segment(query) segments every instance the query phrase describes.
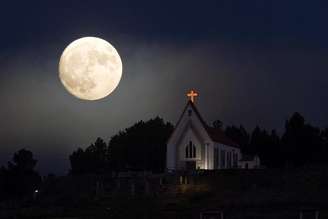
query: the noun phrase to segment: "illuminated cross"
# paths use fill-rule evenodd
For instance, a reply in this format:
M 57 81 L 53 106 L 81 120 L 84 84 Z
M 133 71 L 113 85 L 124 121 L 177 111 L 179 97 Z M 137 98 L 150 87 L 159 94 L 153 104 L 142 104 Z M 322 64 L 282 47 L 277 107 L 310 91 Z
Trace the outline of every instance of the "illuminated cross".
M 190 101 L 194 103 L 195 99 L 196 96 L 197 98 L 198 94 L 196 91 L 192 90 L 189 91 L 191 92 L 187 93 L 187 97 L 191 98 L 190 99 Z

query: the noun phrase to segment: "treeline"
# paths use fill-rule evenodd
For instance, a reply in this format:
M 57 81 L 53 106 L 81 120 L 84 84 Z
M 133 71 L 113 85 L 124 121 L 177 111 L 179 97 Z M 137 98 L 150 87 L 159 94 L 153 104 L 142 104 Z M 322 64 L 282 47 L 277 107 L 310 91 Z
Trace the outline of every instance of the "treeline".
M 169 137 L 173 130 L 173 125 L 158 117 L 145 122 L 140 121 L 126 129 L 113 136 L 107 144 L 103 139 L 98 138 L 95 142 L 85 149 L 79 148 L 72 153 L 69 157 L 71 168 L 71 174 L 103 173 L 113 171 L 136 170 L 143 170 L 155 172 L 161 172 L 165 170 L 166 154 L 166 144 Z M 222 129 L 232 139 L 240 145 L 244 154 L 258 154 L 263 165 L 270 168 L 291 167 L 296 167 L 306 165 L 317 165 L 328 164 L 328 128 L 320 129 L 306 122 L 304 118 L 298 113 L 294 113 L 285 123 L 285 129 L 280 137 L 275 130 L 268 131 L 257 126 L 252 132 L 248 132 L 243 126 L 229 126 L 223 127 L 219 121 L 214 121 L 213 126 Z M 22 149 L 14 154 L 12 161 L 5 167 L 0 167 L 0 187 L 5 189 L 1 192 L 3 197 L 9 195 L 13 195 L 18 197 L 27 191 L 31 192 L 36 187 L 40 181 L 40 176 L 34 169 L 37 162 L 33 157 L 32 152 Z
M 71 174 L 101 173 L 110 171 L 139 170 L 146 170 L 154 172 L 161 172 L 165 170 L 166 148 L 166 142 L 173 130 L 173 125 L 169 123 L 165 122 L 160 118 L 158 117 L 145 122 L 141 121 L 113 136 L 107 144 L 103 139 L 99 138 L 92 144 L 84 150 L 80 148 L 73 152 L 69 157 L 71 165 Z
M 166 143 L 173 130 L 173 125 L 164 121 L 158 117 L 145 122 L 141 121 L 113 136 L 107 144 L 100 137 L 92 144 L 84 150 L 79 148 L 70 155 L 71 169 L 71 174 L 101 173 L 110 171 L 139 170 L 145 170 L 155 172 L 161 172 L 165 170 L 166 152 Z M 293 167 L 297 167 L 305 165 L 317 165 L 328 164 L 328 129 L 320 129 L 305 122 L 305 120 L 299 113 L 295 113 L 286 121 L 284 133 L 280 137 L 275 130 L 268 131 L 257 126 L 252 132 L 248 132 L 243 126 L 231 126 L 223 127 L 219 120 L 213 122 L 213 127 L 221 129 L 232 139 L 241 146 L 241 149 L 244 154 L 255 154 L 259 155 L 263 165 L 270 168 Z
M 296 112 L 285 122 L 285 128 L 283 133 L 280 137 L 275 130 L 268 131 L 257 126 L 250 134 L 247 132 L 243 126 L 235 127 L 237 126 L 229 126 L 224 129 L 227 136 L 228 136 L 241 146 L 242 152 L 248 154 L 259 154 L 262 164 L 267 167 L 298 167 L 306 165 L 317 165 L 328 164 L 328 128 L 321 129 L 306 122 L 303 116 Z

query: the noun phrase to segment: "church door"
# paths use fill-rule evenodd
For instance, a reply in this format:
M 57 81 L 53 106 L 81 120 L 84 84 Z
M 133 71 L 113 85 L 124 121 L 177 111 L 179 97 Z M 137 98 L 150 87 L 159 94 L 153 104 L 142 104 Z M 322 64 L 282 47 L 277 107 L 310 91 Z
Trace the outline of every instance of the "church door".
M 196 161 L 186 161 L 186 170 L 196 170 Z

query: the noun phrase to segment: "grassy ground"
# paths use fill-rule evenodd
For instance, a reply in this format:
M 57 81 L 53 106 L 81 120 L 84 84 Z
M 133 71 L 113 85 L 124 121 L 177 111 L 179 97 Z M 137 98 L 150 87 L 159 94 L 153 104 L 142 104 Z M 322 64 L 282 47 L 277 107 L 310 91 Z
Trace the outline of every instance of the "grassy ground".
M 274 218 L 284 219 L 299 218 L 299 211 L 303 209 L 316 209 L 320 211 L 320 218 L 328 218 L 328 204 L 326 200 L 328 196 L 328 169 L 324 167 L 316 168 L 280 170 L 252 170 L 246 171 L 234 170 L 201 172 L 188 177 L 188 184 L 179 184 L 179 176 L 166 176 L 165 180 L 158 179 L 163 176 L 152 176 L 147 179 L 148 183 L 145 187 L 145 179 L 122 179 L 119 189 L 116 180 L 110 178 L 103 180 L 105 188 L 103 192 L 96 194 L 95 189 L 95 183 L 100 178 L 93 176 L 66 177 L 49 182 L 40 192 L 40 196 L 27 207 L 16 209 L 8 215 L 14 214 L 20 218 L 55 218 L 61 217 L 84 218 L 164 218 L 199 218 L 201 212 L 212 211 L 223 211 L 227 219 L 263 218 L 267 219 Z M 2 218 L 10 218 L 7 216 L 2 214 Z M 160 186 L 160 181 L 166 182 Z M 135 185 L 131 191 L 131 184 Z

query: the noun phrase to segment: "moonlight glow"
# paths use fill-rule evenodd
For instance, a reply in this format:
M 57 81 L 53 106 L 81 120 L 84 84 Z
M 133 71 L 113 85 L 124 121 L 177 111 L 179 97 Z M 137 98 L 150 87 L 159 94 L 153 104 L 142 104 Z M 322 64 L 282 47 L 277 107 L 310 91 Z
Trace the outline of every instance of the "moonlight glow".
M 114 47 L 106 41 L 102 39 L 94 37 L 85 37 L 74 41 L 66 47 L 60 58 L 59 67 L 59 76 L 62 83 L 71 94 L 81 99 L 90 100 L 95 100 L 103 98 L 110 94 L 118 85 L 122 75 L 122 64 L 120 56 Z

